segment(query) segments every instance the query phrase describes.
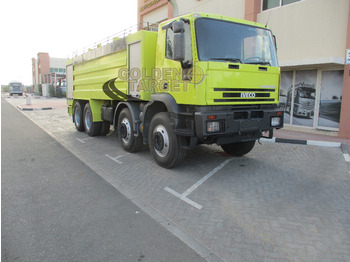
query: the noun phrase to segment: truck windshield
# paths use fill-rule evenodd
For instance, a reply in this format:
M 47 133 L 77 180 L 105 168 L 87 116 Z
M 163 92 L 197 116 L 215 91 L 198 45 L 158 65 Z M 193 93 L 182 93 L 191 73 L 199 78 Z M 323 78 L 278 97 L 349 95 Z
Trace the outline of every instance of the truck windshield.
M 313 91 L 304 90 L 300 90 L 300 97 L 303 98 L 315 99 L 315 92 Z
M 197 42 L 198 56 L 200 61 L 214 61 L 221 62 L 225 61 L 233 63 L 256 64 L 274 66 L 278 66 L 273 38 L 270 30 L 226 21 L 203 18 L 197 18 L 195 23 Z

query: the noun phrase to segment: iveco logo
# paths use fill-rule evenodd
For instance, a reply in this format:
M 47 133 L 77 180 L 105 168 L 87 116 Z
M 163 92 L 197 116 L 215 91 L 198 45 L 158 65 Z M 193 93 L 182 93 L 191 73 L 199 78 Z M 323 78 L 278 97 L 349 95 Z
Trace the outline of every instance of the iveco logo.
M 255 98 L 256 96 L 256 94 L 254 93 L 241 93 L 241 97 L 244 98 Z

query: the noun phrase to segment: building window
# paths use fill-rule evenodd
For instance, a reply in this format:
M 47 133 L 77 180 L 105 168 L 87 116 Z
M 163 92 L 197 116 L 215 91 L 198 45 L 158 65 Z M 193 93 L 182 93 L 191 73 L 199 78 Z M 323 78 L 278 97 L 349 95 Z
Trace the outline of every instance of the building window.
M 65 69 L 63 68 L 50 68 L 50 73 L 65 73 Z
M 280 93 L 280 106 L 285 111 L 284 118 L 284 123 L 293 125 L 337 131 L 339 127 L 342 96 L 344 70 L 326 70 L 316 69 L 314 70 L 305 70 L 285 71 L 281 72 Z
M 267 10 L 273 8 L 282 6 L 287 5 L 292 3 L 302 1 L 300 0 L 263 0 L 262 7 L 263 12 L 265 10 Z
M 320 104 L 318 126 L 335 128 L 339 128 L 340 116 L 342 96 L 343 83 L 343 79 L 344 71 L 342 70 L 336 70 L 334 71 L 323 71 L 321 81 Z

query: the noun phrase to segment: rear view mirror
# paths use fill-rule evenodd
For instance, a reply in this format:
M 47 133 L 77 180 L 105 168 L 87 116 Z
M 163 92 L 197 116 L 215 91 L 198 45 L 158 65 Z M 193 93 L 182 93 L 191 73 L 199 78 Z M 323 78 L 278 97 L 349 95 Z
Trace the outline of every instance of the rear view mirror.
M 183 21 L 174 21 L 172 25 L 173 31 L 175 34 L 179 33 L 183 33 L 184 31 L 184 29 L 185 25 Z
M 176 33 L 175 35 L 174 33 L 174 48 L 173 59 L 177 61 L 183 61 L 185 58 L 185 43 L 184 34 L 180 33 Z

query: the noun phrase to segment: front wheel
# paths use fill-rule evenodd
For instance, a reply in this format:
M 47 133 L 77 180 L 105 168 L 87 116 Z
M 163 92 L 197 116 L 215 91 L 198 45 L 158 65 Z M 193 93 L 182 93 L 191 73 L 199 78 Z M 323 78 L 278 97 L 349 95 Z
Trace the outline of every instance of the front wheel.
M 169 113 L 165 112 L 162 112 L 155 115 L 151 120 L 148 138 L 149 143 L 149 147 L 152 155 L 157 164 L 161 166 L 166 168 L 170 168 L 174 167 L 182 162 L 185 156 L 185 149 L 181 148 L 180 143 L 179 137 L 175 135 L 170 125 L 171 124 L 170 120 Z
M 227 154 L 235 156 L 242 156 L 250 152 L 253 148 L 255 144 L 255 140 L 251 140 L 253 141 L 248 141 L 232 143 L 223 145 L 221 146 L 222 148 Z

